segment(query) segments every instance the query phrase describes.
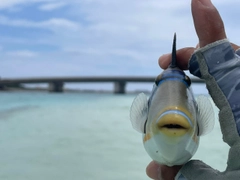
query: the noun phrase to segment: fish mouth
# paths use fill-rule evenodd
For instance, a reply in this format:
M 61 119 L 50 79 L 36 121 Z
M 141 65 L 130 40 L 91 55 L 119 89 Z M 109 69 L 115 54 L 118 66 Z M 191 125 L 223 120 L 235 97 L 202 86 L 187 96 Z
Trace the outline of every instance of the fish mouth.
M 182 112 L 176 111 L 167 111 L 160 116 L 157 122 L 157 124 L 159 131 L 169 136 L 181 136 L 185 134 L 189 131 L 192 126 L 191 120 L 184 114 Z
M 160 126 L 160 128 L 164 128 L 173 129 L 186 129 L 188 128 L 181 126 L 183 125 L 175 124 L 165 124 L 167 125 Z

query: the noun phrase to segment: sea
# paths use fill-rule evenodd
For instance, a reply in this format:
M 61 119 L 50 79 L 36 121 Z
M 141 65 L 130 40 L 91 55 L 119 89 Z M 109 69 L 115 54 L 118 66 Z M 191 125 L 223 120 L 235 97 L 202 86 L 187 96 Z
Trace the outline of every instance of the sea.
M 78 180 L 148 180 L 145 170 L 151 159 L 145 151 L 142 142 L 142 135 L 135 131 L 132 127 L 129 118 L 129 110 L 132 102 L 136 94 L 130 94 L 118 95 L 110 93 L 90 93 L 76 92 L 50 93 L 42 91 L 2 91 L 0 94 L 0 180 Z M 222 140 L 222 136 L 219 124 L 216 117 L 215 127 L 211 133 L 202 137 L 199 148 L 193 159 L 200 159 L 214 168 L 221 171 L 225 171 L 229 147 Z M 215 112 L 217 115 L 217 108 Z

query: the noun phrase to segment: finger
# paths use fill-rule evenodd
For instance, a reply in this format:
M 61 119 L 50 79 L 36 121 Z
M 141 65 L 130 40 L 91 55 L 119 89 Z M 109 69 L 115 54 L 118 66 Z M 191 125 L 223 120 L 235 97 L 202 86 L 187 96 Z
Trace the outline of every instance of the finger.
M 191 5 L 192 9 L 192 13 L 194 24 L 199 40 L 199 46 L 202 47 L 206 45 L 214 42 L 218 40 L 225 39 L 226 35 L 223 22 L 220 15 L 215 7 L 211 2 L 211 0 L 192 0 L 192 4 Z
M 153 179 L 164 180 L 173 180 L 176 175 L 181 168 L 183 166 L 176 166 L 170 167 L 163 165 L 157 164 L 156 162 L 152 161 L 147 167 L 146 172 L 149 177 Z
M 191 56 L 196 48 L 190 47 L 186 47 L 188 48 L 183 48 L 177 51 L 177 63 L 180 69 L 184 70 L 188 69 L 188 62 Z M 161 68 L 166 69 L 169 65 L 171 61 L 172 57 L 171 54 L 166 54 L 162 56 L 161 56 L 158 61 Z
M 160 179 L 159 175 L 160 165 L 159 165 L 153 161 L 151 162 L 150 163 L 147 167 L 146 169 L 146 173 L 150 178 L 155 179 Z

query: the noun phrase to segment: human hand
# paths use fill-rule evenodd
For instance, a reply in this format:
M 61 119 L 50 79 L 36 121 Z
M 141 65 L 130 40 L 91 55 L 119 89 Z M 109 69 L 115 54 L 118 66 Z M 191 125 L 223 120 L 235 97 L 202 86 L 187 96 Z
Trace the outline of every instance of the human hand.
M 190 58 L 193 53 L 197 48 L 206 46 L 206 45 L 222 39 L 226 39 L 226 35 L 223 22 L 217 10 L 211 2 L 210 0 L 192 0 L 191 6 L 192 10 L 192 14 L 195 28 L 199 41 L 197 47 L 188 47 L 181 49 L 177 51 L 177 61 L 180 68 L 184 70 L 188 69 L 188 62 Z M 164 165 L 160 165 L 152 161 L 148 166 L 146 170 L 147 175 L 152 179 L 169 180 L 173 180 L 176 175 L 181 168 L 181 166 L 177 166 L 169 167 Z M 165 69 L 169 66 L 171 59 L 171 54 L 167 54 L 159 57 L 159 64 L 161 68 Z M 232 43 L 233 49 L 237 49 L 240 47 Z
M 200 48 L 206 46 L 206 45 L 222 39 L 226 39 L 226 35 L 223 22 L 220 15 L 215 7 L 211 2 L 211 0 L 192 0 L 191 6 L 192 10 L 192 15 L 196 32 L 199 39 L 199 44 L 195 47 L 188 47 L 180 49 L 177 52 L 177 57 L 178 65 L 181 69 L 185 70 L 188 69 L 188 62 L 191 56 L 196 49 L 200 47 Z M 161 68 L 166 69 L 170 63 L 171 59 L 171 54 L 165 54 L 160 57 L 158 62 Z M 232 47 L 236 50 L 240 47 L 232 43 Z

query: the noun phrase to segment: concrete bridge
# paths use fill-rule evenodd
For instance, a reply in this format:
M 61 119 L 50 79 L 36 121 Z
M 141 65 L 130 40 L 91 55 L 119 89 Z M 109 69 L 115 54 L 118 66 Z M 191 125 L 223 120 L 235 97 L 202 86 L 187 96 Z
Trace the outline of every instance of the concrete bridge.
M 114 93 L 120 94 L 124 94 L 125 92 L 125 88 L 127 83 L 131 82 L 132 83 L 136 83 L 136 82 L 140 83 L 149 82 L 154 82 L 156 77 L 128 77 L 130 76 L 124 77 L 101 77 L 97 76 L 99 77 L 52 77 L 32 78 L 20 78 L 16 79 L 6 78 L 1 78 L 0 81 L 0 89 L 4 89 L 6 87 L 12 87 L 10 86 L 20 87 L 22 83 L 23 84 L 31 84 L 44 83 L 48 83 L 49 85 L 49 91 L 52 92 L 63 92 L 64 88 L 64 83 L 93 83 L 110 82 L 114 83 Z M 194 78 L 193 80 L 193 78 L 191 79 L 193 83 L 203 83 L 203 81 L 199 79 Z

